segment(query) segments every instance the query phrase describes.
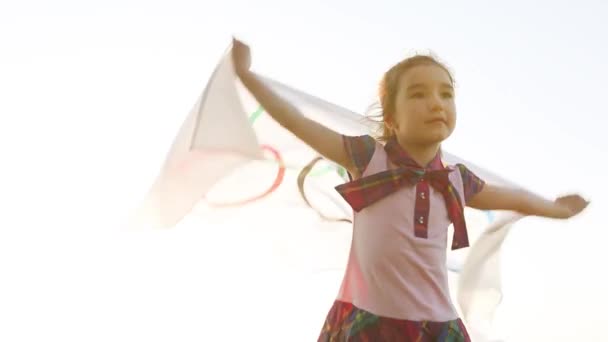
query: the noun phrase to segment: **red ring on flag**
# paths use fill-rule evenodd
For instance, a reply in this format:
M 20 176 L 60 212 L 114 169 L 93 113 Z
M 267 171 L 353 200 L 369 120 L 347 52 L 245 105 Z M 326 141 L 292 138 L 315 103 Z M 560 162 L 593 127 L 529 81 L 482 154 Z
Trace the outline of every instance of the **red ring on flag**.
M 278 189 L 282 183 L 285 175 L 286 169 L 283 159 L 280 152 L 271 146 L 267 145 L 261 145 L 262 150 L 268 151 L 272 154 L 274 159 L 279 165 L 275 179 L 272 184 L 267 190 L 260 194 L 256 196 L 249 198 L 233 202 L 217 203 L 207 202 L 209 206 L 216 207 L 229 207 L 246 205 L 259 200 L 269 195 Z

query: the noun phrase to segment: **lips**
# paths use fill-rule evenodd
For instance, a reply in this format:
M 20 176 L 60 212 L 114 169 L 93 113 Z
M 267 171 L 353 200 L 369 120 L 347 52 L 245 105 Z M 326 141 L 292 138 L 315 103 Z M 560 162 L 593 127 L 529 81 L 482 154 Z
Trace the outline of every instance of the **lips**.
M 436 123 L 442 123 L 447 125 L 447 124 L 446 120 L 439 118 L 435 118 L 437 119 L 433 119 L 425 121 L 425 123 L 431 124 Z

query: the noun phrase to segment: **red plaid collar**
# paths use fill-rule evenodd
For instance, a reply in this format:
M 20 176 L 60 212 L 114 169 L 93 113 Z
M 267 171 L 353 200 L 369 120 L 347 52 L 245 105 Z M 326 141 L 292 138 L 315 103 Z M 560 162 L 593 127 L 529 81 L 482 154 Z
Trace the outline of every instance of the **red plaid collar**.
M 449 217 L 454 226 L 454 234 L 452 249 L 456 249 L 469 246 L 468 237 L 464 215 L 464 207 L 459 195 L 449 179 L 448 174 L 456 169 L 452 167 L 444 167 L 441 158 L 441 151 L 439 151 L 432 161 L 427 164 L 426 168 L 421 167 L 398 143 L 394 137 L 384 147 L 389 158 L 398 168 L 384 171 L 337 186 L 336 189 L 352 207 L 354 211 L 359 211 L 407 185 L 415 185 L 416 191 L 414 214 L 414 229 L 416 237 L 427 238 L 429 213 L 430 209 L 430 185 L 441 193 L 445 202 Z

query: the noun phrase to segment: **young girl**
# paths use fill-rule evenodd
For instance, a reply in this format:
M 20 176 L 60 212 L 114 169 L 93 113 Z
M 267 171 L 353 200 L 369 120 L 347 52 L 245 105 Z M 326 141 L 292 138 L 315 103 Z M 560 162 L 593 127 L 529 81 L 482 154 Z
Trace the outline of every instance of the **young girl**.
M 350 174 L 352 181 L 335 188 L 354 209 L 353 239 L 346 271 L 337 297 L 327 316 L 318 341 L 471 341 L 469 336 L 450 299 L 446 266 L 447 228 L 453 223 L 454 231 L 451 248 L 456 249 L 469 246 L 463 211 L 464 205 L 479 209 L 519 211 L 524 214 L 558 218 L 569 218 L 583 210 L 588 203 L 576 194 L 549 201 L 526 192 L 487 184 L 463 165 L 443 166 L 441 159 L 441 144 L 455 129 L 456 115 L 452 76 L 445 66 L 428 56 L 417 56 L 401 61 L 384 74 L 379 95 L 383 121 L 383 135 L 377 140 L 369 136 L 345 136 L 304 117 L 292 106 L 274 93 L 249 71 L 251 60 L 249 47 L 234 39 L 232 56 L 236 74 L 256 99 L 275 120 L 326 158 L 344 167 Z

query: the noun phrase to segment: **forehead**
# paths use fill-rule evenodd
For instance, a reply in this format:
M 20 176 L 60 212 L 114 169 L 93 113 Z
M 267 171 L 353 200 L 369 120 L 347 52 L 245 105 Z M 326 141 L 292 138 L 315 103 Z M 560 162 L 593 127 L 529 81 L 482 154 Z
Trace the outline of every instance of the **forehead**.
M 399 80 L 400 86 L 404 89 L 413 85 L 422 85 L 430 87 L 440 86 L 443 84 L 451 85 L 452 83 L 450 76 L 442 67 L 430 63 L 428 64 L 423 64 L 412 67 L 402 73 Z

